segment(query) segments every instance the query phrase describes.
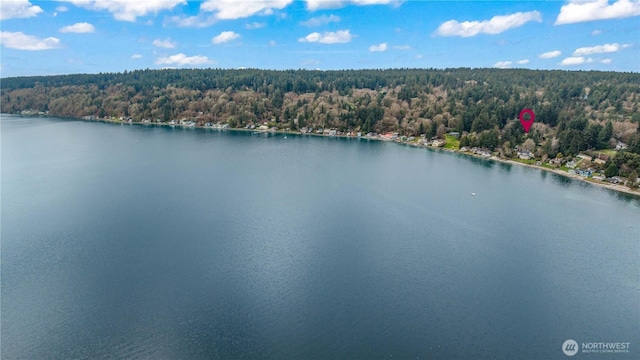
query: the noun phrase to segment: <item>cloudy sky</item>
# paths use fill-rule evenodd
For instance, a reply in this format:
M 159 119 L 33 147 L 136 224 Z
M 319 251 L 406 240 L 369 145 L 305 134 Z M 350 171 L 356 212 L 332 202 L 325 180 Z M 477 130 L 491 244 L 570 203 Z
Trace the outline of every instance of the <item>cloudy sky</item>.
M 180 0 L 77 0 L 59 1 L 1 0 L 0 5 L 0 73 L 2 77 L 30 75 L 111 72 L 137 69 L 210 67 L 214 68 L 313 69 L 410 68 L 481 67 L 582 70 L 640 71 L 640 0 L 518 1 L 456 1 L 348 0 L 208 0 L 195 2 Z

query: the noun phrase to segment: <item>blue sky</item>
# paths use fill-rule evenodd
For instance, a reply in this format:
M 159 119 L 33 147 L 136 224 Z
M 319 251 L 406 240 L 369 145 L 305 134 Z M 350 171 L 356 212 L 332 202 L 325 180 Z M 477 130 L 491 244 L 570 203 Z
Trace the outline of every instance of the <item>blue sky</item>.
M 203 68 L 322 69 L 486 67 L 579 70 L 640 71 L 640 0 L 520 1 L 412 1 L 390 0 L 210 0 L 194 2 L 179 0 L 82 0 L 58 1 L 2 0 L 0 4 L 1 77 L 33 75 L 110 72 L 150 68 Z

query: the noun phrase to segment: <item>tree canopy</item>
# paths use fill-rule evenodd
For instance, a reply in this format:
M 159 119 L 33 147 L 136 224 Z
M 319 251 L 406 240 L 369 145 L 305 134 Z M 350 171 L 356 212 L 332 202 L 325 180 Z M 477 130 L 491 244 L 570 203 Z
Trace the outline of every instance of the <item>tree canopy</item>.
M 392 131 L 407 135 L 443 136 L 448 130 L 462 133 L 461 143 L 493 150 L 527 144 L 527 148 L 537 149 L 538 154 L 554 157 L 558 154 L 575 155 L 581 151 L 614 148 L 619 141 L 628 144 L 627 154 L 640 154 L 638 126 L 640 122 L 640 74 L 618 72 L 457 68 L 453 69 L 382 69 L 329 71 L 236 69 L 189 69 L 139 70 L 131 72 L 2 78 L 0 110 L 6 113 L 17 113 L 24 110 L 48 111 L 51 115 L 75 117 L 119 117 L 168 121 L 172 119 L 189 119 L 198 123 L 221 122 L 237 127 L 266 122 L 279 128 L 328 127 L 344 131 L 383 132 Z M 529 133 L 525 133 L 516 117 L 526 107 L 535 112 L 535 122 Z M 630 172 L 634 163 L 628 156 L 617 166 L 620 172 Z

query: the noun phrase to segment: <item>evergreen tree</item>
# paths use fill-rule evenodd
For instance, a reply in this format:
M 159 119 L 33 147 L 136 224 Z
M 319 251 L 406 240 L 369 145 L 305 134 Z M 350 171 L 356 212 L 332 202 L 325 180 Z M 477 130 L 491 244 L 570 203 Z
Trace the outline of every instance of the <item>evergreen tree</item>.
M 609 141 L 613 135 L 613 129 L 611 121 L 608 121 L 605 127 L 603 127 L 600 131 L 598 135 L 599 148 L 608 148 L 609 146 L 608 141 L 609 143 Z
M 606 177 L 610 177 L 617 176 L 619 171 L 617 166 L 613 163 L 610 163 L 605 170 L 605 175 Z

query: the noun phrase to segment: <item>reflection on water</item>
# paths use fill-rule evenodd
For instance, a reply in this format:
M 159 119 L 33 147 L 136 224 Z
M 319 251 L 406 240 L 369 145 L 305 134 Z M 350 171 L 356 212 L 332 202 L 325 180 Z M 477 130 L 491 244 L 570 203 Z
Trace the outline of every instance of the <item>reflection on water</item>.
M 563 176 L 558 174 L 552 173 L 551 177 L 550 177 L 553 182 L 565 188 L 567 188 L 578 182 L 578 181 L 572 179 L 566 176 Z
M 547 178 L 548 172 L 549 171 L 544 170 L 540 170 L 541 177 L 543 180 Z
M 626 203 L 633 204 L 637 206 L 640 206 L 640 195 L 635 195 L 621 192 L 612 190 L 610 189 L 606 189 L 607 193 L 614 197 L 618 200 L 620 200 Z
M 464 157 L 466 160 L 472 163 L 488 169 L 491 169 L 495 167 L 496 163 L 505 164 L 501 162 L 489 159 L 485 159 L 465 154 L 460 154 L 460 156 Z M 509 170 L 508 168 L 505 170 Z
M 502 170 L 505 170 L 508 174 L 512 169 L 513 165 L 509 163 L 501 162 L 499 162 L 501 171 Z

